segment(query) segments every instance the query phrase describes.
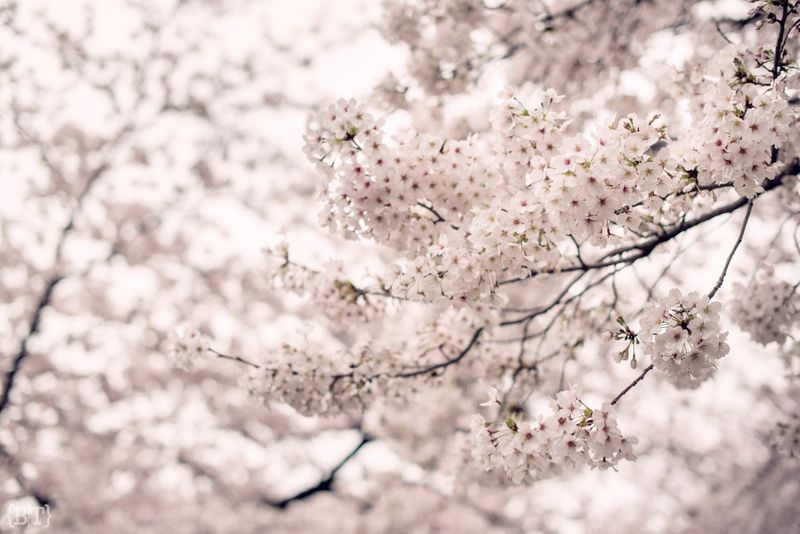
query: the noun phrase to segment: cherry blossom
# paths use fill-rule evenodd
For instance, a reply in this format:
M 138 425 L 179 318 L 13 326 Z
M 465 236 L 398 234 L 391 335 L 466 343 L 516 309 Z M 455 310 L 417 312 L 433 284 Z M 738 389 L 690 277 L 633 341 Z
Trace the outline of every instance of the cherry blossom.
M 167 342 L 167 348 L 169 356 L 177 367 L 187 370 L 191 369 L 195 366 L 197 361 L 207 356 L 209 345 L 209 341 L 194 326 L 185 326 L 171 335 Z
M 524 420 L 511 413 L 505 420 L 489 423 L 480 414 L 474 417 L 470 427 L 477 443 L 474 453 L 485 469 L 502 468 L 513 483 L 518 484 L 526 480 L 533 481 L 555 476 L 566 470 L 573 470 L 585 465 L 602 469 L 613 467 L 621 460 L 635 460 L 632 447 L 639 440 L 624 437 L 617 426 L 617 418 L 610 403 L 603 403 L 600 409 L 591 409 L 581 401 L 581 389 L 574 385 L 568 390 L 560 391 L 550 403 L 550 415 L 540 415 L 538 419 Z M 495 388 L 490 388 L 488 405 L 501 404 L 497 401 Z
M 614 532 L 781 532 L 797 525 L 799 332 L 800 174 L 800 3 L 796 0 L 500 0 L 268 1 L 8 0 L 0 7 L 0 316 L 0 524 L 13 507 L 51 506 L 54 531 L 75 532 L 580 532 L 614 527 Z
M 791 329 L 800 319 L 800 297 L 797 293 L 797 287 L 775 277 L 774 270 L 771 266 L 763 266 L 746 287 L 740 283 L 735 285 L 736 298 L 731 300 L 730 305 L 731 316 L 740 328 L 748 333 L 756 341 L 764 345 L 775 342 L 782 346 L 786 341 Z
M 716 368 L 716 361 L 726 355 L 730 349 L 726 342 L 727 332 L 722 332 L 719 323 L 721 306 L 720 302 L 711 302 L 707 296 L 701 296 L 694 291 L 684 297 L 678 289 L 672 289 L 667 297 L 653 304 L 641 315 L 639 336 L 643 353 L 649 356 L 656 369 L 666 375 L 672 383 L 681 388 L 695 388 L 712 375 Z

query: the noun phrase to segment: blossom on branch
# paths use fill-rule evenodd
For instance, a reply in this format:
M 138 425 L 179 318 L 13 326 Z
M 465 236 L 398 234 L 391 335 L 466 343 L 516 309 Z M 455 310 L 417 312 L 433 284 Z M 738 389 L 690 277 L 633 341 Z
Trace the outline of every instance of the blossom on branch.
M 726 342 L 727 332 L 722 332 L 719 323 L 721 306 L 719 302 L 710 302 L 708 296 L 702 296 L 695 292 L 683 296 L 679 290 L 673 288 L 667 297 L 652 304 L 643 314 L 640 320 L 640 329 L 639 336 L 644 354 L 649 355 L 655 368 L 665 374 L 674 385 L 680 388 L 695 388 L 712 375 L 717 367 L 715 362 L 727 354 L 730 349 Z
M 591 409 L 580 400 L 581 389 L 573 385 L 569 390 L 561 391 L 550 402 L 550 413 L 531 420 L 523 420 L 519 415 L 509 414 L 505 420 L 488 422 L 480 415 L 474 416 L 471 426 L 475 441 L 474 455 L 486 470 L 500 468 L 516 484 L 526 481 L 532 482 L 560 474 L 566 470 L 574 470 L 584 466 L 603 469 L 612 468 L 621 460 L 635 460 L 632 447 L 638 442 L 637 438 L 623 436 L 618 427 L 616 416 L 611 405 L 606 402 L 598 409 Z
M 753 340 L 764 345 L 775 342 L 782 346 L 787 340 L 790 330 L 800 319 L 800 295 L 797 291 L 798 287 L 776 278 L 772 266 L 764 266 L 746 287 L 740 283 L 734 285 L 736 298 L 732 299 L 730 303 L 731 316 L 738 326 L 750 335 Z
M 187 325 L 174 332 L 171 333 L 167 341 L 167 353 L 175 366 L 187 370 L 193 369 L 197 361 L 207 356 L 209 348 L 209 340 L 204 336 L 193 326 Z

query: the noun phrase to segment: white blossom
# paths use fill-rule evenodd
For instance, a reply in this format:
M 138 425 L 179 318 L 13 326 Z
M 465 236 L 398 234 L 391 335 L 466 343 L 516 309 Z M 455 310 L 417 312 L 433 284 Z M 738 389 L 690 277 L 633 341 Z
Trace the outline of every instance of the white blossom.
M 726 342 L 727 332 L 722 332 L 719 324 L 721 304 L 717 302 L 710 302 L 708 296 L 702 296 L 694 291 L 684 297 L 678 289 L 672 289 L 667 297 L 654 302 L 641 316 L 639 336 L 643 353 L 649 356 L 655 368 L 665 374 L 674 385 L 681 388 L 695 388 L 712 375 L 716 369 L 716 361 L 726 355 L 730 349 Z
M 757 275 L 745 286 L 740 283 L 734 284 L 734 297 L 729 304 L 731 316 L 740 328 L 749 333 L 753 340 L 764 345 L 775 342 L 782 346 L 786 341 L 791 329 L 800 319 L 800 295 L 797 291 L 797 287 L 775 277 L 773 266 L 766 265 L 762 267 Z
M 188 370 L 194 368 L 198 360 L 208 356 L 209 344 L 209 340 L 198 331 L 194 326 L 187 325 L 171 333 L 167 341 L 167 352 L 174 365 L 180 368 Z
M 560 474 L 565 470 L 573 470 L 584 466 L 604 468 L 614 467 L 621 459 L 635 460 L 632 447 L 638 440 L 632 437 L 624 437 L 618 428 L 616 417 L 610 404 L 605 402 L 600 409 L 590 409 L 580 400 L 581 390 L 573 385 L 569 390 L 561 391 L 551 402 L 551 414 L 525 421 L 514 415 L 510 415 L 504 420 L 488 423 L 479 414 L 474 418 L 471 427 L 475 442 L 474 454 L 486 470 L 497 468 L 503 469 L 510 480 L 516 484 L 526 481 L 531 482 Z

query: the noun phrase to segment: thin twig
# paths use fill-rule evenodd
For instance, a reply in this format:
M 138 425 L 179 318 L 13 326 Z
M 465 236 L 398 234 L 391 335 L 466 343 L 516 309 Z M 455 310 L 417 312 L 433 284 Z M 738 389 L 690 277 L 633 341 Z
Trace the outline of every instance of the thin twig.
M 652 363 L 647 367 L 646 367 L 638 377 L 621 391 L 609 404 L 614 405 L 626 394 L 634 387 L 643 380 L 646 375 L 655 367 Z
M 233 356 L 221 353 L 212 348 L 209 348 L 208 351 L 220 358 L 239 362 L 257 369 L 262 369 L 262 366 L 251 362 L 242 358 L 238 356 Z
M 436 372 L 436 370 L 444 368 L 457 363 L 463 359 L 477 343 L 480 336 L 484 330 L 484 326 L 477 328 L 466 347 L 456 356 L 444 361 L 418 370 L 410 371 L 393 375 L 396 378 L 408 378 Z
M 735 253 L 742 241 L 753 207 L 753 202 L 752 200 L 748 202 L 747 210 L 744 217 L 739 234 L 730 253 L 727 258 L 722 271 L 715 285 L 709 293 L 708 296 L 709 299 L 713 298 L 722 285 L 728 269 Z

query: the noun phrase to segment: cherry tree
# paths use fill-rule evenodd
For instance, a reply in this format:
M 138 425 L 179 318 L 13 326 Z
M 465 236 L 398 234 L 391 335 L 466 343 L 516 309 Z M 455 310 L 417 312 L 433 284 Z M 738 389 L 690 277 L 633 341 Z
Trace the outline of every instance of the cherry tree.
M 314 478 L 317 445 L 308 439 L 327 432 L 348 440 L 353 433 L 343 422 L 297 427 L 283 410 L 256 409 L 246 393 L 237 394 L 237 374 L 209 369 L 205 378 L 175 373 L 163 355 L 166 335 L 187 319 L 198 324 L 219 341 L 234 332 L 242 351 L 265 345 L 273 334 L 257 327 L 285 316 L 265 273 L 261 242 L 252 238 L 278 232 L 283 224 L 303 228 L 308 172 L 289 164 L 291 147 L 281 129 L 296 123 L 294 138 L 301 144 L 303 118 L 323 91 L 311 47 L 293 42 L 298 35 L 313 35 L 313 45 L 335 51 L 352 29 L 349 12 L 310 5 L 308 12 L 285 13 L 280 2 L 122 2 L 0 2 L 0 155 L 2 171 L 0 213 L 0 531 L 14 531 L 7 522 L 23 510 L 49 506 L 51 529 L 59 532 L 226 531 L 246 516 L 253 525 L 270 524 L 282 508 L 272 506 Z M 286 488 L 279 483 L 299 465 L 306 476 Z M 340 22 L 331 28 L 319 24 L 326 19 Z M 263 180 L 266 175 L 281 175 L 283 180 Z
M 103 14 L 90 2 L 75 30 L 14 3 L 4 10 L 11 51 L 4 65 L 2 145 L 11 169 L 28 172 L 3 210 L 2 277 L 10 321 L 1 346 L 6 367 L 0 411 L 7 497 L 53 505 L 65 530 L 128 531 L 132 524 L 167 531 L 451 532 L 692 531 L 790 532 L 797 526 L 800 354 L 800 158 L 798 138 L 800 1 L 720 2 L 616 0 L 384 0 L 379 23 L 388 47 L 374 55 L 402 56 L 373 83 L 334 98 L 325 89 L 311 95 L 273 75 L 280 68 L 303 70 L 327 59 L 324 37 L 310 53 L 276 42 L 245 21 L 267 21 L 270 11 L 249 2 L 177 2 L 168 8 L 124 2 L 129 30 L 112 51 L 96 50 Z M 301 154 L 275 148 L 284 126 L 272 109 L 287 110 L 295 125 L 307 117 L 302 146 L 308 164 L 290 163 Z M 366 48 L 347 57 L 347 72 L 369 69 Z M 249 51 L 218 47 L 250 27 Z M 69 485 L 110 490 L 75 495 Z M 57 85 L 39 70 L 60 69 Z M 287 174 L 301 185 L 281 190 Z M 719 508 L 737 510 L 720 520 Z

